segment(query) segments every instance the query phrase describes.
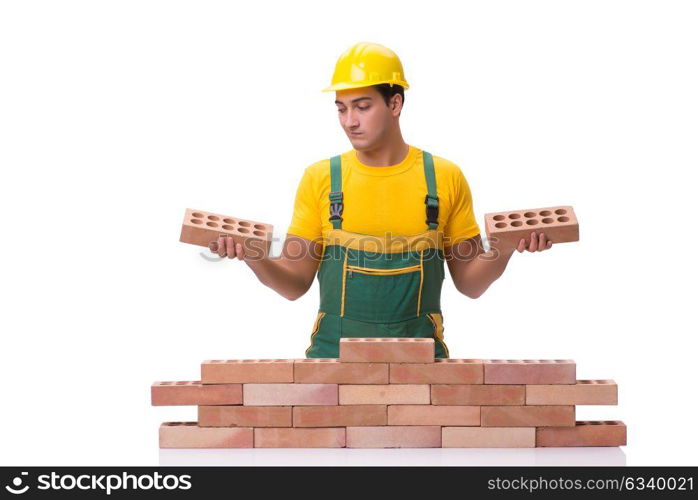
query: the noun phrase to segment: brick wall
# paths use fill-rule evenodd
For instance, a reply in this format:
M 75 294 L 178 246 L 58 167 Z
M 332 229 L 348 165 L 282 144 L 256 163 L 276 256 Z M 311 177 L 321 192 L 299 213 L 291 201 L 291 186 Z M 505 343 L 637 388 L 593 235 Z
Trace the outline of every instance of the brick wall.
M 159 427 L 160 448 L 345 447 L 351 448 L 438 447 L 508 447 L 622 446 L 626 444 L 626 425 L 620 421 L 576 421 L 575 405 L 617 405 L 617 385 L 611 380 L 576 380 L 576 363 L 571 360 L 512 360 L 434 359 L 434 339 L 410 338 L 345 338 L 340 341 L 340 359 L 218 360 L 204 361 L 201 366 L 201 381 L 155 382 L 151 388 L 152 405 L 156 406 L 193 405 L 198 406 L 198 422 L 165 422 Z

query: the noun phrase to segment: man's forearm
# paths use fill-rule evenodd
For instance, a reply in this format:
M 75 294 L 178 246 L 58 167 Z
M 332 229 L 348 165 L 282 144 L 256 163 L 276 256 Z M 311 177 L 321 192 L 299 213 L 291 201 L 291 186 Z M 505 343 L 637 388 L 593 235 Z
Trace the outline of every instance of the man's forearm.
M 460 272 L 455 281 L 456 288 L 462 293 L 472 298 L 476 298 L 483 294 L 493 282 L 497 280 L 503 273 L 510 259 L 514 252 L 513 248 L 501 250 L 492 247 L 489 251 L 477 254 L 467 265 L 459 269 Z
M 503 273 L 514 251 L 523 252 L 539 252 L 551 248 L 553 242 L 546 237 L 544 232 L 532 231 L 529 238 L 521 238 L 514 248 L 510 242 L 494 240 L 490 241 L 490 250 L 485 253 L 480 235 L 445 248 L 445 253 L 454 282 L 458 291 L 472 298 L 476 298 L 483 294 L 493 282 L 497 280 Z
M 271 288 L 284 297 L 290 300 L 294 300 L 304 294 L 307 290 L 307 284 L 302 277 L 287 266 L 287 262 L 282 257 L 272 258 L 267 256 L 262 259 L 248 260 L 245 261 L 257 277 L 261 283 Z
M 284 297 L 290 300 L 294 300 L 306 293 L 311 286 L 317 271 L 322 254 L 322 245 L 315 241 L 308 240 L 294 235 L 288 234 L 284 243 L 280 257 L 271 257 L 268 252 L 253 253 L 243 259 L 263 284 L 271 288 Z

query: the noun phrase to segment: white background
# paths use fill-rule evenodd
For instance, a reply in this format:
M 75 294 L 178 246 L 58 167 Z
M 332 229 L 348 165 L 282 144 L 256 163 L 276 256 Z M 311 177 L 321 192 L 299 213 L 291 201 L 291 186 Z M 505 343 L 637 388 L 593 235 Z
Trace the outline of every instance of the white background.
M 0 3 L 0 199 L 3 215 L 1 255 L 0 462 L 5 465 L 248 463 L 530 463 L 695 464 L 696 209 L 694 203 L 698 157 L 698 11 L 695 2 L 665 1 L 320 2 L 26 1 Z M 503 277 L 476 301 L 459 294 L 447 277 L 442 298 L 446 339 L 454 358 L 574 358 L 580 379 L 612 378 L 619 384 L 619 406 L 578 407 L 577 419 L 621 419 L 628 425 L 628 447 L 605 450 L 447 450 L 174 452 L 158 451 L 157 428 L 163 420 L 196 420 L 196 407 L 150 407 L 150 384 L 157 380 L 197 380 L 203 359 L 303 358 L 319 299 L 317 283 L 298 301 L 288 301 L 260 283 L 242 261 L 207 262 L 200 254 L 208 250 L 178 242 L 184 209 L 191 207 L 275 224 L 277 253 L 290 220 L 296 186 L 306 165 L 352 148 L 339 126 L 332 93 L 324 93 L 339 54 L 361 39 L 381 43 L 398 52 L 410 84 L 401 121 L 405 141 L 459 164 L 470 184 L 480 225 L 484 212 L 572 204 L 580 221 L 580 242 L 555 245 L 544 253 L 514 255 Z

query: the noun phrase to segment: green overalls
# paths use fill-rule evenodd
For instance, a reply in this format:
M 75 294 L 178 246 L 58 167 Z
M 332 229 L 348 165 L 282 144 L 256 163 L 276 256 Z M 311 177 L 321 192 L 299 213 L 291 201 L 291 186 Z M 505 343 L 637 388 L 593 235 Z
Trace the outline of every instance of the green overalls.
M 320 305 L 313 328 L 310 345 L 305 353 L 308 358 L 339 358 L 339 337 L 426 337 L 435 339 L 435 354 L 437 358 L 447 358 L 449 354 L 443 339 L 443 325 L 440 307 L 440 294 L 445 275 L 444 268 L 443 233 L 438 230 L 438 201 L 433 160 L 431 153 L 422 151 L 427 193 L 425 198 L 427 231 L 413 235 L 380 237 L 341 230 L 343 207 L 341 156 L 335 156 L 330 159 L 331 190 L 330 195 L 330 218 L 334 228 L 328 232 L 318 272 L 320 295 Z

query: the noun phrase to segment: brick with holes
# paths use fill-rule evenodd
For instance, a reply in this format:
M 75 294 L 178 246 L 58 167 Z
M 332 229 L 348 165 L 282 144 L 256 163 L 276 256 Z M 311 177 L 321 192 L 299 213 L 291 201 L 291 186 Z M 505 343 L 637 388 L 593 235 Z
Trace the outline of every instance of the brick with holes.
M 435 347 L 433 338 L 340 338 L 340 354 L 339 358 L 341 362 L 416 363 L 433 363 L 435 359 Z
M 294 382 L 293 370 L 294 360 L 290 359 L 262 359 L 260 360 L 205 360 L 201 366 L 201 378 L 203 384 L 255 383 L 277 383 Z
M 464 384 L 444 385 L 435 384 L 431 386 L 431 403 L 434 405 L 525 405 L 525 385 Z
M 232 427 L 224 428 L 209 428 L 199 427 L 196 422 L 166 422 L 160 425 L 159 434 L 159 448 L 253 448 L 253 428 Z
M 293 408 L 293 427 L 336 427 L 359 426 L 374 426 L 387 424 L 387 409 L 385 405 L 351 405 L 347 406 L 297 406 Z
M 243 405 L 248 406 L 309 406 L 338 405 L 338 384 L 293 384 L 277 383 L 275 384 L 243 384 Z
M 484 379 L 482 360 L 472 359 L 435 359 L 433 363 L 390 363 L 390 383 L 399 384 L 482 384 Z
M 429 385 L 423 384 L 418 385 L 408 384 L 368 385 L 347 385 L 339 385 L 339 405 L 346 405 L 377 404 L 421 404 L 426 405 L 430 404 L 430 389 Z
M 545 360 L 535 359 L 513 360 L 483 360 L 485 384 L 576 384 L 576 363 L 572 360 Z
M 428 448 L 441 447 L 441 426 L 436 426 L 420 425 L 416 426 L 390 426 L 346 427 L 346 448 Z
M 536 427 L 536 447 L 576 447 L 589 446 L 610 447 L 627 445 L 627 430 L 625 424 L 621 421 L 577 421 L 575 427 Z
M 481 426 L 486 427 L 502 427 L 575 426 L 575 407 L 568 405 L 556 405 L 544 406 L 483 406 L 481 409 Z
M 442 447 L 447 448 L 532 448 L 536 446 L 536 427 L 442 427 Z
M 301 383 L 375 384 L 387 384 L 389 380 L 389 365 L 385 363 L 361 363 L 341 362 L 336 358 L 309 358 L 294 361 L 294 383 Z
M 554 243 L 573 242 L 579 240 L 579 224 L 572 206 L 565 205 L 558 206 L 490 213 L 485 213 L 485 230 L 489 241 L 500 248 L 517 246 L 521 238 L 530 239 L 531 231 L 542 232 Z
M 257 448 L 341 448 L 345 446 L 346 442 L 346 430 L 344 427 L 334 428 L 330 427 L 322 428 L 254 428 L 254 446 Z
M 618 386 L 613 380 L 577 380 L 577 384 L 535 385 L 526 385 L 526 405 L 618 405 Z
M 181 242 L 207 247 L 212 242 L 217 241 L 219 235 L 231 236 L 234 242 L 242 244 L 247 254 L 252 255 L 268 255 L 273 235 L 273 226 L 269 224 L 198 210 L 186 208 L 180 235 Z
M 480 412 L 481 406 L 446 406 L 424 405 L 390 405 L 388 408 L 388 425 L 429 425 L 452 426 L 480 426 L 481 417 Z
M 242 384 L 204 385 L 199 381 L 163 381 L 153 383 L 151 387 L 151 405 L 156 406 L 195 405 L 242 405 Z
M 234 406 L 218 405 L 210 406 L 207 405 L 198 407 L 198 422 L 200 427 L 290 427 L 292 424 L 292 408 L 289 406 Z

